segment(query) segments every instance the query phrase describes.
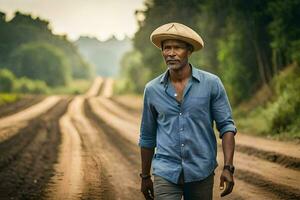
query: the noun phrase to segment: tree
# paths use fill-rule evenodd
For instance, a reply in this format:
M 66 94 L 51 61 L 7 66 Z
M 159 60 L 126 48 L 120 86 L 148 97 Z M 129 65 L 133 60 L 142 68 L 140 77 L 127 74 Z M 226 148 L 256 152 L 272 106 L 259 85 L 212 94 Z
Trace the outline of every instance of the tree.
M 10 68 L 18 78 L 24 76 L 32 79 L 36 79 L 45 81 L 47 85 L 52 86 L 66 85 L 71 77 L 70 66 L 68 60 L 65 56 L 62 51 L 55 47 L 46 43 L 28 43 L 21 46 L 13 52 L 11 56 L 11 61 Z
M 30 15 L 26 15 L 19 12 L 16 12 L 14 17 L 9 21 L 5 21 L 5 14 L 0 14 L 0 66 L 8 66 L 11 61 L 9 56 L 21 46 L 21 45 L 34 42 L 45 43 L 54 46 L 62 52 L 68 58 L 70 65 L 70 69 L 72 73 L 72 77 L 76 78 L 80 78 L 87 79 L 91 78 L 92 73 L 92 69 L 90 65 L 82 59 L 81 55 L 77 49 L 74 44 L 67 40 L 66 36 L 54 35 L 49 27 L 49 22 L 38 18 L 34 18 Z
M 0 92 L 11 92 L 13 90 L 15 78 L 14 74 L 10 71 L 6 69 L 0 69 Z

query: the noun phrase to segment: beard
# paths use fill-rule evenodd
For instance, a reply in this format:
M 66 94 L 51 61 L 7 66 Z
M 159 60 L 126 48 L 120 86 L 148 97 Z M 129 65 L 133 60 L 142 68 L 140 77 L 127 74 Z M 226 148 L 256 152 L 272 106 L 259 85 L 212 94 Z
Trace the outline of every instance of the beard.
M 180 61 L 181 60 L 178 60 L 174 61 L 169 61 L 166 63 L 169 70 L 179 70 L 186 66 L 186 65 L 188 62 L 188 60 L 184 60 Z
M 167 64 L 168 69 L 173 70 L 177 70 L 183 67 L 181 64 L 182 63 L 179 63 L 175 64 Z

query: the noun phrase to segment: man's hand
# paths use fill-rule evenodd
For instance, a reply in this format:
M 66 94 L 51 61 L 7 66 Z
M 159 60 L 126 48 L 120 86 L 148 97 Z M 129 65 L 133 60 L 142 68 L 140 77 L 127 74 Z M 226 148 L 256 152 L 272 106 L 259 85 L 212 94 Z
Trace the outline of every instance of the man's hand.
M 148 178 L 146 179 L 142 179 L 141 184 L 141 192 L 143 193 L 146 200 L 153 200 L 154 198 L 153 183 L 151 179 L 152 178 Z
M 231 193 L 233 189 L 234 185 L 234 183 L 233 176 L 231 172 L 225 169 L 224 169 L 221 175 L 220 180 L 220 189 L 223 190 L 224 190 L 221 194 L 221 197 L 223 197 Z M 224 189 L 224 181 L 226 186 L 225 190 Z

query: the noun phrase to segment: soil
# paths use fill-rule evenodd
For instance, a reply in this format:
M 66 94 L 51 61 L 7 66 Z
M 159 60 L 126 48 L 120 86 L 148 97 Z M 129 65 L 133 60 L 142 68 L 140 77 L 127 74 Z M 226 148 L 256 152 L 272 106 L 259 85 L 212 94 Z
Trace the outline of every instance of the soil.
M 25 109 L 41 101 L 45 98 L 45 96 L 39 95 L 25 95 L 19 100 L 15 102 L 3 105 L 0 106 L 0 118 L 10 115 Z
M 143 199 L 140 189 L 140 179 L 138 175 L 140 171 L 140 156 L 138 144 L 142 104 L 142 99 L 135 96 L 112 96 L 113 80 L 97 78 L 89 91 L 84 95 L 78 95 L 71 99 L 66 97 L 54 97 L 45 104 L 46 108 L 41 109 L 38 102 L 15 114 L 13 112 L 0 120 L 0 199 L 111 199 L 138 200 Z M 299 144 L 274 141 L 245 135 L 238 133 L 236 140 L 236 151 L 234 161 L 236 167 L 235 180 L 235 186 L 232 194 L 221 199 L 233 199 L 237 200 L 252 199 L 266 200 L 271 199 L 300 199 L 300 193 Z M 223 158 L 221 147 L 218 144 L 218 162 L 220 166 L 215 171 L 214 199 L 220 199 L 219 180 Z
M 68 99 L 62 99 L 51 109 L 46 113 L 40 116 L 39 118 L 30 120 L 29 125 L 19 131 L 11 138 L 0 143 L 0 199 L 38 199 L 44 195 L 43 189 L 50 179 L 50 178 L 54 173 L 53 165 L 57 162 L 58 150 L 57 148 L 61 141 L 58 124 L 58 118 L 64 113 L 68 103 Z

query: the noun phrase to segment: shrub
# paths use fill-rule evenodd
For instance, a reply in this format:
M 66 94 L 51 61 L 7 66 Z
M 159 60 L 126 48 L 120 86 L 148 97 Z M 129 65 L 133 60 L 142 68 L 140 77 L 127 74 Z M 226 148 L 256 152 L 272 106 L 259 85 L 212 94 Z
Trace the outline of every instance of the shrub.
M 14 73 L 18 77 L 25 77 L 36 80 L 37 79 L 41 80 L 45 82 L 50 86 L 57 86 L 66 85 L 70 78 L 71 78 L 71 74 L 69 61 L 62 51 L 54 46 L 47 43 L 42 43 L 30 43 L 24 44 L 17 48 L 11 55 L 11 59 L 10 68 Z
M 300 97 L 299 93 L 300 89 L 300 68 L 296 66 L 293 66 L 284 71 L 275 79 L 276 91 L 278 98 L 273 104 L 275 108 L 274 114 L 271 125 L 271 129 L 277 133 L 288 131 L 291 131 L 297 129 L 299 130 L 300 126 L 299 122 L 300 118 Z
M 14 91 L 20 93 L 28 93 L 39 94 L 46 93 L 48 92 L 48 88 L 45 82 L 44 81 L 36 80 L 32 80 L 25 77 L 23 77 L 17 80 L 16 85 Z
M 11 92 L 13 90 L 15 78 L 14 74 L 10 71 L 6 69 L 0 69 L 0 92 Z

